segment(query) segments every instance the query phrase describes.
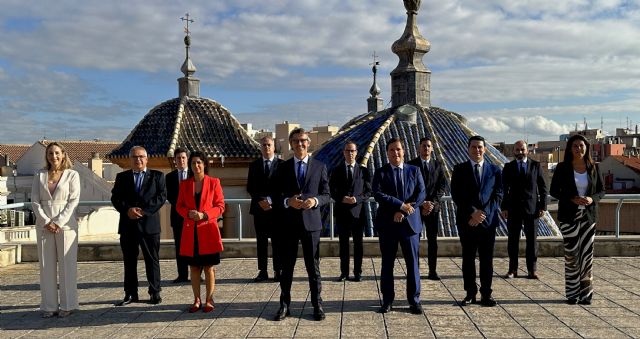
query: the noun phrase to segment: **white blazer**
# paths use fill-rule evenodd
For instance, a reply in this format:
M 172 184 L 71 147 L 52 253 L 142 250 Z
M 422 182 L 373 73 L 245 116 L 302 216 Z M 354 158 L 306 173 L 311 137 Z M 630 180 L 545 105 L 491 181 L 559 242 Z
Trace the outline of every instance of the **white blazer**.
M 49 191 L 47 183 L 48 179 L 48 171 L 44 169 L 37 172 L 34 176 L 31 195 L 32 205 L 32 209 L 36 216 L 36 227 L 40 228 L 52 221 L 63 229 L 78 229 L 78 223 L 76 217 L 76 211 L 80 198 L 80 183 L 79 174 L 75 170 L 67 169 L 63 172 L 56 188 L 52 196 Z

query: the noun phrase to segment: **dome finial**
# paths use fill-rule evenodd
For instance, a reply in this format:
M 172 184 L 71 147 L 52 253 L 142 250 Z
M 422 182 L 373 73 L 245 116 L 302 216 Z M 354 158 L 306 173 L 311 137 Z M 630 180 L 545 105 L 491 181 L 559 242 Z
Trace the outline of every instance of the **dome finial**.
M 192 76 L 197 70 L 190 58 L 190 50 L 191 42 L 189 24 L 195 22 L 190 17 L 189 12 L 179 19 L 186 23 L 184 29 L 185 35 L 184 40 L 186 52 L 185 60 L 181 67 L 181 70 L 184 75 L 183 78 L 178 79 L 179 85 L 179 95 L 180 97 L 184 96 L 199 97 L 199 80 Z
M 368 112 L 375 112 L 383 110 L 383 100 L 380 96 L 381 90 L 377 84 L 376 78 L 377 70 L 377 66 L 381 64 L 377 59 L 378 57 L 374 50 L 373 55 L 373 62 L 368 65 L 372 65 L 373 79 L 373 83 L 369 91 L 371 95 L 367 100 Z

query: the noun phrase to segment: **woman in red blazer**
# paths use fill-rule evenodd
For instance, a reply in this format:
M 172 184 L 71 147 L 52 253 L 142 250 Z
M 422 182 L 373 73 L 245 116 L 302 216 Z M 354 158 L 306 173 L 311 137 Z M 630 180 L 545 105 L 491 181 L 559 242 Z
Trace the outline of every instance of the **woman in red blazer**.
M 222 240 L 216 220 L 223 214 L 225 205 L 223 194 L 219 179 L 211 177 L 206 174 L 208 169 L 208 159 L 202 152 L 196 151 L 189 156 L 189 178 L 181 182 L 176 207 L 177 212 L 184 218 L 180 248 L 180 255 L 185 257 L 190 266 L 191 274 L 191 283 L 194 295 L 194 303 L 189 309 L 190 314 L 201 309 L 200 288 L 200 272 L 204 270 L 206 289 L 206 303 L 203 308 L 203 312 L 211 312 L 214 308 L 212 297 L 215 285 L 215 271 L 213 266 L 220 263 L 220 253 L 223 249 Z

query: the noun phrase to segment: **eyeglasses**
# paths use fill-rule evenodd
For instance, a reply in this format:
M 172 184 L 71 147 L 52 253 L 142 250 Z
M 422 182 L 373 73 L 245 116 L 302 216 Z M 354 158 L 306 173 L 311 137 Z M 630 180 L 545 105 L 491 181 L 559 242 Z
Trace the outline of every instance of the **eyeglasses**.
M 143 159 L 147 157 L 146 155 L 134 156 L 136 155 L 132 156 L 131 157 L 131 158 L 136 159 Z
M 303 139 L 291 139 L 291 142 L 294 143 L 304 143 L 309 141 L 309 139 L 307 138 Z

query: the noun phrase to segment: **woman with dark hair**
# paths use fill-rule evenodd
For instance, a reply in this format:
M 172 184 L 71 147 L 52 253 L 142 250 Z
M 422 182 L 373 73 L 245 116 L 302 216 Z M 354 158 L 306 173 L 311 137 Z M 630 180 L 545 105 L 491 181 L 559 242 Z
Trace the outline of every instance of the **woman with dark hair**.
M 564 161 L 558 164 L 553 176 L 550 189 L 550 194 L 559 200 L 558 207 L 558 219 L 564 240 L 565 262 L 565 286 L 567 303 L 589 305 L 593 294 L 592 279 L 593 253 L 595 233 L 595 227 L 598 217 L 598 203 L 605 193 L 601 174 L 591 157 L 590 143 L 583 135 L 574 135 L 566 143 Z
M 212 298 L 215 286 L 215 271 L 213 266 L 220 264 L 220 253 L 223 249 L 222 240 L 217 221 L 224 211 L 225 207 L 224 198 L 219 179 L 208 176 L 208 160 L 204 153 L 196 151 L 189 156 L 189 179 L 183 180 L 180 184 L 176 210 L 184 219 L 180 249 L 180 255 L 186 257 L 191 273 L 191 283 L 194 296 L 194 303 L 189 309 L 189 313 L 194 313 L 202 307 L 204 312 L 210 312 L 215 309 Z M 205 298 L 206 302 L 203 308 L 201 302 L 200 275 L 202 270 L 205 274 L 206 293 Z
M 62 318 L 70 315 L 72 311 L 79 308 L 77 289 L 77 267 L 78 223 L 76 217 L 76 210 L 80 197 L 80 185 L 79 174 L 71 169 L 72 165 L 63 145 L 53 141 L 45 148 L 45 156 L 46 166 L 34 175 L 31 194 L 32 208 L 36 216 L 36 224 L 37 246 L 40 270 L 41 308 L 44 319 L 56 316 Z

